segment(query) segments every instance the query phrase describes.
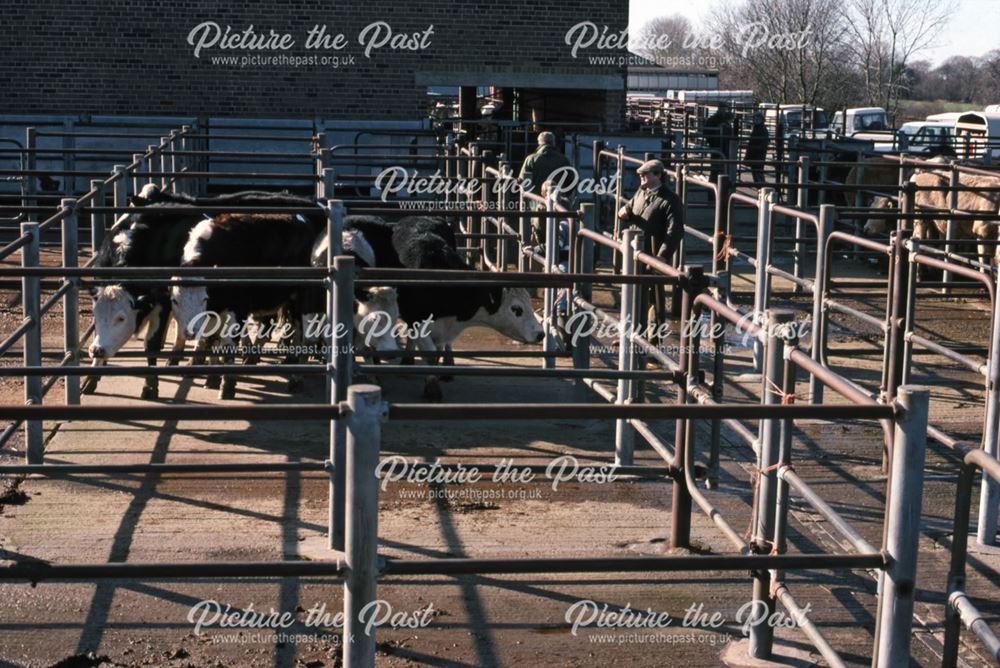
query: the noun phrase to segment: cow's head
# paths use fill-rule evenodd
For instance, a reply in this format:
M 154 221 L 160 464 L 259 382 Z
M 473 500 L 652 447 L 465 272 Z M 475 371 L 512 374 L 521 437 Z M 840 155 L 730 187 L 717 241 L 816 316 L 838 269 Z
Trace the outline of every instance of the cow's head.
M 149 297 L 134 298 L 128 290 L 118 284 L 94 289 L 91 294 L 94 301 L 93 309 L 95 336 L 89 348 L 89 354 L 94 359 L 106 360 L 114 356 L 121 348 L 136 332 L 143 319 L 149 312 Z
M 399 329 L 396 325 L 399 319 L 398 292 L 392 287 L 376 287 L 368 290 L 365 298 L 356 302 L 356 311 L 354 315 L 355 333 L 355 346 L 360 349 L 370 348 L 380 352 L 395 352 L 401 350 L 398 339 Z
M 206 286 L 189 286 L 173 285 L 170 294 L 171 307 L 175 319 L 187 339 L 196 339 L 196 334 L 194 327 L 200 315 L 208 311 L 208 290 Z M 172 280 L 179 280 L 177 276 Z
M 869 237 L 884 236 L 889 228 L 889 220 L 885 218 L 871 218 L 866 221 L 863 230 L 863 234 Z M 894 202 L 889 198 L 884 196 L 877 196 L 872 201 L 870 208 L 877 211 L 885 211 L 892 210 L 895 206 Z
M 544 339 L 544 333 L 541 322 L 535 314 L 530 295 L 525 288 L 504 288 L 500 290 L 489 290 L 490 303 L 487 307 L 489 324 L 499 332 L 515 340 L 527 343 L 538 343 Z
M 159 187 L 152 183 L 147 183 L 139 192 L 139 193 L 128 198 L 129 205 L 135 207 L 143 207 L 161 200 L 161 191 Z

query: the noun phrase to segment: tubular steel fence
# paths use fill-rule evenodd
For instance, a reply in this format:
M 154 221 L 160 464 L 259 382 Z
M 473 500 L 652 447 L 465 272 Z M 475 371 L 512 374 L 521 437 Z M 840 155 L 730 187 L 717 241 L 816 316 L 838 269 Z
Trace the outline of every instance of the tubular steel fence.
M 764 188 L 754 197 L 737 191 L 731 174 L 711 182 L 686 170 L 699 159 L 677 150 L 671 178 L 687 204 L 690 190 L 704 189 L 713 209 L 712 230 L 686 226 L 686 243 L 709 246 L 709 271 L 689 259 L 697 254 L 683 247 L 673 259 L 645 254 L 641 232 L 604 225 L 606 201 L 623 202 L 623 170 L 643 160 L 594 145 L 594 181 L 611 161 L 616 166 L 616 191 L 568 211 L 553 191 L 546 199 L 521 191 L 514 202 L 504 185 L 514 179 L 509 164 L 471 147 L 420 148 L 405 155 L 412 165 L 443 167 L 446 179 L 476 179 L 500 186 L 446 196 L 444 207 L 415 209 L 362 197 L 346 206 L 334 196 L 344 185 L 367 182 L 371 175 L 335 169 L 391 165 L 401 155 L 381 146 L 330 146 L 318 135 L 309 153 L 313 174 L 279 176 L 309 182 L 326 209 L 330 242 L 326 268 L 79 268 L 81 221 L 89 215 L 91 248 L 97 250 L 112 217 L 127 212 L 127 198 L 149 182 L 181 192 L 203 192 L 210 178 L 272 179 L 270 172 L 218 172 L 202 168 L 213 152 L 203 149 L 197 129 L 186 125 L 122 166 L 79 198 L 63 198 L 56 208 L 40 205 L 36 190 L 28 188 L 15 214 L 25 217 L 19 238 L 0 249 L 0 259 L 21 251 L 21 266 L 0 269 L 0 278 L 20 278 L 24 320 L 0 346 L 1 354 L 21 343 L 24 364 L 1 373 L 23 377 L 26 406 L 0 406 L 0 419 L 15 421 L 0 438 L 0 445 L 24 424 L 26 464 L 0 466 L 0 473 L 51 475 L 322 470 L 329 472 L 329 560 L 318 562 L 16 565 L 0 568 L 2 580 L 308 576 L 344 578 L 344 661 L 347 666 L 374 666 L 375 632 L 361 628 L 358 612 L 377 597 L 378 578 L 389 575 L 726 570 L 751 572 L 754 602 L 773 612 L 779 604 L 799 618 L 799 627 L 830 666 L 845 662 L 801 609 L 784 577 L 788 571 L 837 569 L 877 571 L 880 593 L 872 665 L 903 666 L 909 661 L 927 437 L 943 443 L 962 457 L 947 610 L 946 665 L 955 665 L 960 621 L 966 623 L 996 656 L 1000 643 L 963 591 L 968 521 L 975 470 L 994 482 L 1000 475 L 996 456 L 999 317 L 993 307 L 991 344 L 984 364 L 915 334 L 916 273 L 910 265 L 925 264 L 980 283 L 994 298 L 995 280 L 907 238 L 908 225 L 923 215 L 912 207 L 912 189 L 904 189 L 897 231 L 886 244 L 835 229 L 836 209 L 825 203 L 815 212 L 778 203 L 777 191 Z M 353 360 L 343 346 L 329 345 L 325 366 L 281 365 L 259 369 L 262 374 L 317 373 L 327 378 L 328 401 L 316 404 L 184 406 L 84 406 L 80 399 L 80 375 L 194 375 L 234 370 L 229 364 L 162 368 L 82 367 L 79 354 L 92 331 L 79 328 L 79 289 L 92 282 L 123 277 L 183 284 L 287 282 L 325 286 L 331 331 L 352 333 L 354 287 L 384 285 L 529 285 L 544 288 L 542 320 L 546 334 L 539 369 L 438 365 L 439 373 L 570 378 L 608 403 L 532 404 L 384 404 L 377 386 L 351 384 Z M 590 419 L 615 420 L 614 464 L 626 475 L 664 477 L 672 480 L 671 547 L 689 547 L 693 508 L 702 510 L 734 547 L 731 555 L 557 559 L 389 559 L 378 555 L 378 466 L 384 420 L 515 420 Z M 44 463 L 43 420 L 164 419 L 328 420 L 329 458 L 322 462 L 202 464 L 58 465 Z M 888 488 L 883 543 L 873 546 L 792 468 L 796 419 L 875 420 L 883 427 Z M 393 216 L 411 212 L 457 216 L 464 252 L 486 272 L 363 269 L 356 280 L 352 258 L 341 255 L 340 234 L 345 213 Z M 905 384 L 915 344 L 982 373 L 989 389 L 983 450 L 972 450 L 928 424 L 929 390 Z M 698 423 L 709 422 L 707 485 L 716 484 L 725 425 L 755 451 L 751 531 L 744 537 L 697 486 Z M 881 388 L 874 393 L 831 368 L 826 349 L 828 311 L 847 314 L 882 330 L 885 343 Z M 853 309 L 835 299 L 831 252 L 838 241 L 889 258 L 885 319 Z M 828 521 L 854 551 L 829 554 L 789 553 L 788 502 L 793 493 Z M 727 329 L 750 338 L 760 382 L 757 403 L 725 403 Z M 618 326 L 618 359 L 613 367 L 590 369 L 595 343 L 590 333 L 566 342 L 557 304 L 566 288 L 565 317 Z M 798 339 L 794 312 L 771 307 L 773 275 L 790 280 L 801 294 L 811 294 L 812 342 L 806 347 Z M 680 335 L 676 357 L 665 353 L 650 334 L 625 325 L 648 322 L 646 291 L 655 292 L 654 324 L 667 318 L 660 299 L 669 285 Z M 43 366 L 42 319 L 57 303 L 62 305 L 64 335 L 58 363 Z M 736 261 L 752 266 L 754 291 L 751 308 L 736 305 L 731 286 Z M 756 211 L 755 255 L 742 251 L 734 216 L 736 205 Z M 751 627 L 749 651 L 755 659 L 772 656 L 773 631 L 764 617 Z M 39 245 L 43 231 L 60 229 L 60 267 L 42 267 Z M 984 484 L 980 537 L 995 535 L 997 488 Z M 677 390 L 674 404 L 646 403 L 645 382 L 667 382 Z M 599 284 L 620 286 L 618 313 L 594 304 L 593 289 Z M 635 467 L 634 452 L 639 438 L 661 456 L 664 467 Z M 804 194 L 813 186 L 833 191 L 837 186 L 801 178 L 781 186 Z M 428 366 L 379 365 L 379 373 L 425 375 Z M 794 404 L 799 373 L 810 383 L 810 403 Z M 44 396 L 64 378 L 65 402 L 45 405 Z M 672 443 L 651 424 L 655 420 L 676 420 Z M 531 240 L 531 220 L 544 221 L 543 249 Z M 779 241 L 794 263 L 792 273 L 778 268 Z M 602 250 L 614 259 L 611 274 L 594 269 Z M 568 259 L 559 262 L 559 227 L 566 227 Z M 840 395 L 847 404 L 823 404 L 824 387 Z M 38 177 L 31 152 L 19 178 Z M 52 294 L 43 300 L 42 278 L 57 278 Z M 196 207 L 199 212 L 239 211 L 240 207 Z M 571 357 L 573 368 L 555 368 L 558 357 Z M 779 220 L 794 237 L 776 237 Z M 804 276 L 811 248 L 815 274 Z M 67 177 L 94 176 L 66 167 Z M 711 340 L 711 349 L 702 354 L 702 337 Z

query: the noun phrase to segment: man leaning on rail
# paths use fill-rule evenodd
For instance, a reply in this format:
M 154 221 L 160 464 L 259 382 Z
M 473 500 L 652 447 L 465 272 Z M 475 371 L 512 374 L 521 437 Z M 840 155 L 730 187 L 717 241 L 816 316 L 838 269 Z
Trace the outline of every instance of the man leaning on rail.
M 664 181 L 665 168 L 660 160 L 648 160 L 637 169 L 640 180 L 640 188 L 617 213 L 624 227 L 635 226 L 643 232 L 645 252 L 670 262 L 682 239 L 684 226 L 682 205 L 679 198 Z M 653 304 L 655 311 L 654 322 L 663 322 L 663 286 L 656 286 L 653 292 L 654 296 Z M 647 290 L 641 290 L 643 297 L 639 315 L 650 321 L 645 306 L 650 303 Z

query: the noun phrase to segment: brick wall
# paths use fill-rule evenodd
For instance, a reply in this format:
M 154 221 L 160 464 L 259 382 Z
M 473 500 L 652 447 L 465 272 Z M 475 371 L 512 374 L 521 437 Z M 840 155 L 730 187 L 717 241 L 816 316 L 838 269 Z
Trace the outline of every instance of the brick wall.
M 568 28 L 585 19 L 620 31 L 627 23 L 627 0 L 581 0 L 573 3 L 519 0 L 491 3 L 428 1 L 414 2 L 334 2 L 314 0 L 218 2 L 189 0 L 48 0 L 4 0 L 2 16 L 4 38 L 0 44 L 0 113 L 182 114 L 245 117 L 311 117 L 391 119 L 412 119 L 424 117 L 426 85 L 414 83 L 419 72 L 424 82 L 436 72 L 470 71 L 487 75 L 533 73 L 602 77 L 623 74 L 623 67 L 589 64 L 584 53 L 574 60 L 564 40 Z M 296 43 L 289 51 L 206 48 L 197 59 L 187 41 L 190 31 L 206 21 L 241 32 L 252 24 L 257 34 L 288 33 Z M 420 32 L 433 25 L 428 47 L 421 51 L 377 49 L 366 59 L 357 40 L 364 26 L 384 20 L 396 34 Z M 213 64 L 212 57 L 280 56 L 317 58 L 316 65 L 267 65 Z M 348 45 L 341 50 L 306 49 L 304 44 L 310 28 L 326 24 L 328 33 L 345 35 Z M 355 62 L 337 68 L 317 62 L 319 58 L 335 55 Z M 624 93 L 609 93 L 608 113 L 618 113 Z M 618 52 L 588 50 L 598 56 Z

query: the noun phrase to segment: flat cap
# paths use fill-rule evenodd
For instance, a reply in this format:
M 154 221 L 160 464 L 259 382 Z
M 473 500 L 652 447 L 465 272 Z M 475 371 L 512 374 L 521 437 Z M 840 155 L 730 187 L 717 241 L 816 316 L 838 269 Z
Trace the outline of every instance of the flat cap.
M 641 174 L 649 172 L 662 175 L 665 171 L 665 165 L 659 160 L 650 160 L 645 162 L 637 169 L 637 173 Z

